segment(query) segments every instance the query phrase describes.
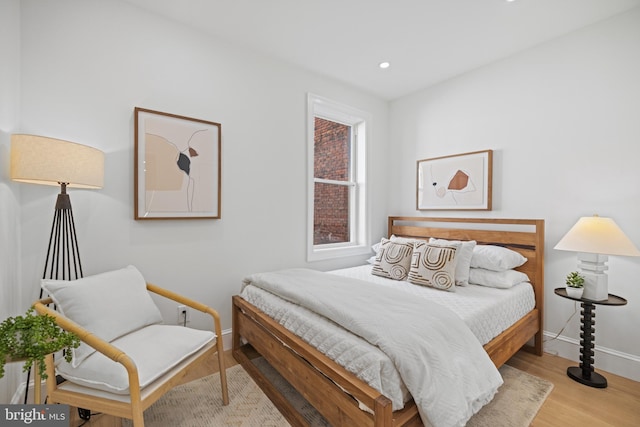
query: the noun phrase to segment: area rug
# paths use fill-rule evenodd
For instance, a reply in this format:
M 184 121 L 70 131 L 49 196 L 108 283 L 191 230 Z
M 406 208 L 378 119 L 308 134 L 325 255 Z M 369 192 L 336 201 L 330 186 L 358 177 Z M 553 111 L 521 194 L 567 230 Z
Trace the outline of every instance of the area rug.
M 267 427 L 282 427 L 290 425 L 241 366 L 237 365 L 227 369 L 230 403 L 227 407 L 222 405 L 219 378 L 217 373 L 177 387 L 168 393 L 144 413 L 145 427 L 202 427 L 225 426 L 248 427 L 262 426 Z M 529 425 L 553 387 L 551 383 L 506 365 L 499 369 L 505 381 L 495 398 L 469 421 L 467 427 L 525 427 Z M 314 427 L 326 427 L 330 424 L 266 363 L 259 365 L 260 369 L 282 388 L 307 421 Z M 124 420 L 123 426 L 131 427 L 131 420 Z

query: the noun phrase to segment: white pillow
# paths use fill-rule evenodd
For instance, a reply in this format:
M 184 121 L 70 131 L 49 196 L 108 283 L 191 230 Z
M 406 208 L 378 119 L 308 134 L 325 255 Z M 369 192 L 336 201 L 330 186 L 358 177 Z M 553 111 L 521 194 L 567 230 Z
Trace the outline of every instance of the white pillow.
M 528 260 L 519 253 L 504 247 L 492 245 L 476 245 L 474 248 L 470 266 L 473 268 L 482 268 L 495 271 L 503 271 L 513 269 L 522 265 Z
M 528 276 L 522 272 L 514 270 L 496 271 L 478 268 L 470 268 L 470 276 L 469 283 L 490 287 L 506 289 L 523 282 L 528 282 L 529 280 Z
M 367 262 L 370 264 L 374 264 L 374 263 L 379 252 L 382 240 L 384 240 L 384 238 L 382 238 L 381 241 L 374 244 L 371 247 L 374 253 L 374 255 L 367 259 Z
M 414 284 L 426 286 L 449 291 L 455 291 L 455 278 L 456 256 L 457 247 L 453 246 L 441 246 L 431 245 L 425 242 L 414 243 L 414 248 L 408 280 Z
M 372 274 L 383 277 L 389 278 L 395 280 L 403 280 L 407 277 L 410 267 L 413 249 L 413 244 L 407 243 L 399 243 L 383 238 L 381 241 L 381 245 L 372 268 Z
M 97 336 L 108 342 L 149 325 L 162 323 L 163 319 L 160 312 L 146 289 L 146 282 L 140 272 L 133 265 L 125 268 L 71 281 L 55 280 L 42 280 L 42 287 L 51 297 L 61 313 Z M 73 358 L 71 365 L 75 368 L 95 350 L 83 342 L 79 347 L 72 350 Z
M 382 242 L 385 239 L 383 238 L 382 237 L 381 241 L 377 242 L 374 244 L 373 244 L 371 248 L 372 248 L 373 252 L 377 255 L 380 249 Z
M 440 239 L 430 238 L 429 243 L 437 245 L 460 244 L 460 247 L 457 252 L 456 257 L 456 264 L 455 279 L 456 285 L 465 286 L 469 284 L 469 272 L 473 250 L 478 242 L 473 240 L 469 241 L 455 241 Z
M 392 235 L 389 239 L 393 242 L 400 243 L 408 243 L 413 244 L 417 242 L 422 242 L 426 243 L 428 242 L 428 238 L 423 239 L 409 238 Z

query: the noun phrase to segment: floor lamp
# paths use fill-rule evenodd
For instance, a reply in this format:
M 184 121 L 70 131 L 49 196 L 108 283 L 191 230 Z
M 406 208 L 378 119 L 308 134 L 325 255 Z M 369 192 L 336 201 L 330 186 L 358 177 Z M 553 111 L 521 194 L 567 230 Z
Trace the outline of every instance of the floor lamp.
M 104 171 L 104 153 L 98 149 L 67 141 L 34 135 L 16 134 L 11 136 L 11 148 L 10 175 L 12 180 L 27 183 L 60 186 L 60 193 L 57 197 L 43 274 L 42 278 L 66 280 L 71 280 L 83 277 L 73 214 L 67 188 L 99 189 L 103 187 Z M 27 379 L 27 390 L 24 403 L 27 404 L 29 373 Z M 35 389 L 39 400 L 39 384 L 36 384 Z M 42 298 L 42 289 L 39 296 Z

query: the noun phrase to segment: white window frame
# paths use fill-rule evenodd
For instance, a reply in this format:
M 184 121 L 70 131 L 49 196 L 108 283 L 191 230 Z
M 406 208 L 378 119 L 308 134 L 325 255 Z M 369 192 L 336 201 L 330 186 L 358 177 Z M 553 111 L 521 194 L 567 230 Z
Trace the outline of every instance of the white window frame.
M 346 105 L 309 93 L 307 98 L 307 128 L 308 180 L 307 223 L 307 261 L 315 261 L 348 256 L 370 254 L 370 213 L 367 180 L 367 145 L 371 124 L 370 114 Z M 350 170 L 350 191 L 350 241 L 341 243 L 314 245 L 314 194 L 316 182 L 329 182 L 314 177 L 315 117 L 319 117 L 347 125 L 352 127 L 351 161 Z

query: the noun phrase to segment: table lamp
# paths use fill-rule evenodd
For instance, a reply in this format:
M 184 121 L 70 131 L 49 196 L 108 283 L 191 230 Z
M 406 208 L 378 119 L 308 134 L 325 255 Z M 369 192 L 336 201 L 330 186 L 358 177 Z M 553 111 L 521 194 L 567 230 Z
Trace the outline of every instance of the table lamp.
M 595 215 L 591 217 L 582 217 L 578 221 L 557 244 L 553 249 L 578 252 L 578 267 L 585 280 L 583 298 L 595 301 L 608 300 L 608 276 L 606 275 L 608 255 L 635 256 L 640 256 L 640 252 L 611 218 L 601 217 Z

